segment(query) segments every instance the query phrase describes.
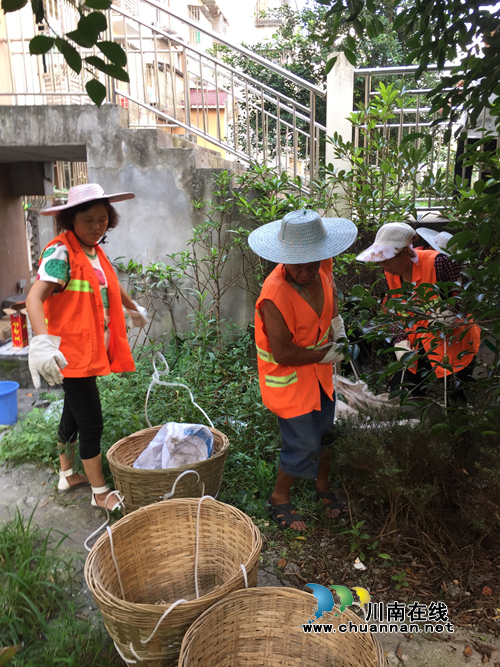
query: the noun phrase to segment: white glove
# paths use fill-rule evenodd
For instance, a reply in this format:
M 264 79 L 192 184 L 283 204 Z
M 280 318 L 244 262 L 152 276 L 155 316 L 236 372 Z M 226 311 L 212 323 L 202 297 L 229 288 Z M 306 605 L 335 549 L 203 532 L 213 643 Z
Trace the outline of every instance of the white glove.
M 413 350 L 412 349 L 409 339 L 405 339 L 395 344 L 395 348 L 396 346 L 395 354 L 397 361 L 400 361 L 403 355 Z
M 448 327 L 453 328 L 459 326 L 460 316 L 447 309 L 437 313 L 433 313 L 429 315 L 429 319 L 432 321 L 441 323 Z
M 333 342 L 337 342 L 341 338 L 347 339 L 347 335 L 345 329 L 344 323 L 340 314 L 336 318 L 332 319 L 330 326 L 330 338 Z
M 147 314 L 147 310 L 136 302 L 132 301 L 137 310 L 126 309 L 132 321 L 132 327 L 136 327 L 143 328 L 148 325 L 149 321 Z
M 332 343 L 329 348 L 327 353 L 321 361 L 317 362 L 321 364 L 332 363 L 336 363 L 341 361 L 345 358 L 343 353 L 341 352 L 342 346 L 335 343 Z
M 47 334 L 33 336 L 29 345 L 29 367 L 35 389 L 41 388 L 40 374 L 47 381 L 50 386 L 54 386 L 63 382 L 63 376 L 60 372 L 68 363 L 64 356 L 59 350 L 61 337 Z

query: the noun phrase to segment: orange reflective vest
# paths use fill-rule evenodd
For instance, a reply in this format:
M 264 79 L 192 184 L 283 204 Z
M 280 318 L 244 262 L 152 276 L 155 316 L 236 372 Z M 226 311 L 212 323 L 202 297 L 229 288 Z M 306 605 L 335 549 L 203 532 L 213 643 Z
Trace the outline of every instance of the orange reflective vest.
M 446 337 L 446 348 L 443 340 L 432 352 L 430 350 L 435 346 L 438 339 L 434 334 L 416 333 L 409 333 L 408 338 L 412 347 L 417 348 L 420 342 L 427 353 L 434 372 L 438 378 L 444 377 L 445 369 L 435 363 L 442 362 L 446 356 L 455 373 L 468 366 L 479 349 L 480 343 L 480 328 L 476 324 L 470 327 L 462 326 L 454 328 L 450 336 Z M 423 283 L 435 284 L 437 280 L 434 264 L 435 259 L 439 252 L 432 250 L 422 250 L 417 248 L 418 263 L 412 265 L 412 282 L 417 287 Z M 390 290 L 401 288 L 401 277 L 384 272 Z M 422 329 L 428 325 L 428 320 L 422 320 L 413 325 L 412 330 Z M 417 370 L 417 364 L 413 364 L 409 369 L 414 374 Z M 464 337 L 460 340 L 460 334 L 466 330 Z M 468 350 L 471 354 L 458 355 Z
M 256 304 L 255 331 L 260 387 L 263 401 L 267 408 L 280 417 L 291 418 L 321 409 L 320 385 L 330 399 L 333 395 L 332 364 L 313 364 L 301 366 L 293 366 L 278 364 L 274 359 L 260 308 L 262 301 L 271 300 L 281 313 L 292 336 L 292 342 L 297 346 L 314 349 L 327 343 L 330 324 L 333 316 L 333 290 L 332 259 L 322 261 L 319 272 L 324 294 L 324 305 L 320 318 L 307 301 L 285 280 L 285 269 L 283 264 L 279 264 L 266 279 Z
M 73 231 L 67 231 L 54 238 L 47 247 L 59 242 L 65 245 L 68 251 L 71 277 L 63 292 L 51 296 L 44 302 L 44 310 L 49 334 L 61 337 L 60 349 L 69 364 L 61 371 L 64 377 L 91 377 L 136 370 L 127 339 L 125 320 L 123 313 L 119 282 L 111 264 L 100 246 L 96 248 L 101 266 L 107 279 L 110 316 L 109 329 L 111 334 L 107 351 L 104 339 L 104 309 L 98 279 Z

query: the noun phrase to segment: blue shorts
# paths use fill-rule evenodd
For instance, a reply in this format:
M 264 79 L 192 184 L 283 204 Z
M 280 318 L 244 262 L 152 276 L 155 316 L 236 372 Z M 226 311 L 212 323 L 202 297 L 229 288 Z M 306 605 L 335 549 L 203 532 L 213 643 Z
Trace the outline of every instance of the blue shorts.
M 322 447 L 331 445 L 334 439 L 333 428 L 335 405 L 335 392 L 331 401 L 321 388 L 321 411 L 316 410 L 300 416 L 286 419 L 278 417 L 278 421 L 283 442 L 280 457 L 280 467 L 286 473 L 296 477 L 308 479 L 317 479 L 321 452 Z

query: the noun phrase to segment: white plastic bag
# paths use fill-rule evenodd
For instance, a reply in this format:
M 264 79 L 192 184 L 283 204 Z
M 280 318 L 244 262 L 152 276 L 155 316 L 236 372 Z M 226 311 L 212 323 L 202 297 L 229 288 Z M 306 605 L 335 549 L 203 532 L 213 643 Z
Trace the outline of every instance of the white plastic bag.
M 156 469 L 175 468 L 207 459 L 211 456 L 213 445 L 213 435 L 209 428 L 203 425 L 167 422 L 159 431 L 147 447 L 139 456 L 133 464 L 133 468 L 148 470 Z

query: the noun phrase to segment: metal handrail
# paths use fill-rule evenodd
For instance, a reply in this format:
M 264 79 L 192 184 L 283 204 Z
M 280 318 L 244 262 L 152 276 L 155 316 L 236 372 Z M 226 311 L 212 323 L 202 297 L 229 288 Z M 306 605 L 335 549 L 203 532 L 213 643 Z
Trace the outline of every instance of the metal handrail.
M 280 92 L 260 82 L 241 71 L 227 64 L 191 45 L 187 44 L 183 41 L 175 36 L 168 33 L 160 28 L 151 26 L 143 21 L 118 7 L 112 4 L 110 9 L 116 12 L 144 27 L 152 32 L 156 33 L 180 46 L 183 49 L 187 49 L 203 59 L 208 60 L 234 74 L 241 78 L 246 80 L 254 86 L 258 86 L 263 89 L 268 91 L 305 112 L 308 113 L 309 109 L 305 106 Z M 326 93 L 317 88 L 323 98 L 326 98 Z M 143 48 L 142 53 L 154 53 L 154 51 L 149 51 Z M 157 4 L 151 2 L 151 0 L 140 0 L 149 4 Z M 295 77 L 298 81 L 304 81 L 299 77 Z M 123 41 L 123 37 L 115 40 L 118 41 Z M 320 125 L 321 129 L 327 129 Z M 305 85 L 304 88 L 311 89 Z M 267 101 L 272 101 L 269 97 Z
M 153 0 L 140 0 L 150 5 L 198 31 L 202 32 L 212 39 L 236 51 L 287 79 L 325 99 L 326 99 L 326 92 L 317 86 L 283 68 L 278 65 L 241 45 L 237 45 L 232 42 L 219 33 L 216 33 L 208 29 L 204 28 L 194 21 L 180 16 L 166 7 Z
M 108 11 L 108 27 L 104 39 L 122 44 L 128 59 L 126 67 L 130 79 L 129 83 L 117 83 L 109 76 L 97 71 L 93 73 L 107 88 L 107 103 L 125 102 L 130 103 L 130 126 L 156 126 L 159 118 L 168 123 L 170 132 L 174 124 L 204 139 L 208 146 L 226 151 L 229 159 L 233 156 L 245 162 L 263 161 L 276 165 L 280 173 L 284 169 L 294 176 L 300 174 L 306 185 L 313 183 L 318 172 L 326 127 L 316 120 L 317 103 L 326 99 L 326 91 L 244 47 L 152 0 L 141 0 L 138 15 L 120 6 L 115 0 Z M 43 56 L 29 56 L 27 45 L 32 35 L 39 33 L 39 28 L 33 21 L 33 29 L 20 31 L 21 50 L 10 38 L 7 28 L 16 19 L 8 15 L 6 33 L 13 92 L 0 93 L 2 99 L 10 97 L 13 104 L 90 103 L 84 86 L 92 75 L 84 67 L 79 75 L 70 70 L 61 53 L 53 49 Z M 245 62 L 241 68 L 225 62 L 216 54 L 207 53 L 181 36 L 185 29 L 194 29 L 216 43 L 224 45 Z M 301 102 L 293 98 L 295 93 L 284 93 L 248 74 L 244 65 L 249 60 L 282 77 L 302 94 Z M 50 24 L 52 16 L 65 17 L 65 29 L 75 26 L 79 18 L 78 11 L 71 0 L 48 0 L 46 20 Z M 156 11 L 155 24 L 148 23 L 143 12 L 152 12 L 151 7 Z M 82 60 L 94 51 L 76 46 Z M 173 30 L 158 27 L 172 21 Z M 10 33 L 17 38 L 19 32 L 17 28 Z
M 373 128 L 395 139 L 398 147 L 406 134 L 414 130 L 418 133 L 431 131 L 434 127 L 439 131 L 429 133 L 432 140 L 429 163 L 418 168 L 422 174 L 426 168 L 434 169 L 436 165 L 444 168 L 445 178 L 447 185 L 453 177 L 456 166 L 452 164 L 452 142 L 443 150 L 442 141 L 444 128 L 450 127 L 451 119 L 441 120 L 435 111 L 430 117 L 431 106 L 420 106 L 423 95 L 430 93 L 432 89 L 426 88 L 417 89 L 413 88 L 403 91 L 404 96 L 416 97 L 416 108 L 412 107 L 393 110 L 394 115 L 398 117 L 395 122 L 377 123 Z M 363 77 L 365 85 L 364 103 L 368 107 L 371 99 L 379 95 L 378 91 L 372 89 L 374 77 L 394 77 L 414 73 L 420 68 L 416 65 L 405 66 L 361 68 L 354 69 L 354 77 Z M 415 190 L 413 193 L 414 201 L 420 203 L 426 200 L 429 211 L 443 204 L 444 200 L 435 200 L 429 195 L 425 198 L 417 197 Z M 431 72 L 448 72 L 457 66 L 453 63 L 447 63 L 441 67 L 434 65 L 427 66 L 426 71 Z M 360 130 L 367 130 L 366 125 L 355 126 L 354 142 L 357 147 L 360 143 Z M 379 157 L 377 153 L 368 155 L 366 152 L 364 156 L 365 161 L 374 160 L 376 165 Z M 404 122 L 405 115 L 414 116 L 414 120 Z M 414 141 L 417 147 L 421 141 L 418 136 Z M 366 149 L 367 140 L 366 135 L 363 140 Z M 423 114 L 427 116 L 426 120 L 422 121 Z
M 383 76 L 388 75 L 406 74 L 416 72 L 420 67 L 416 65 L 410 65 L 408 66 L 378 67 L 370 68 L 355 68 L 354 73 L 355 75 L 368 75 L 372 76 L 377 75 Z M 448 71 L 457 65 L 449 63 L 441 67 L 437 65 L 428 65 L 425 70 L 428 72 Z

